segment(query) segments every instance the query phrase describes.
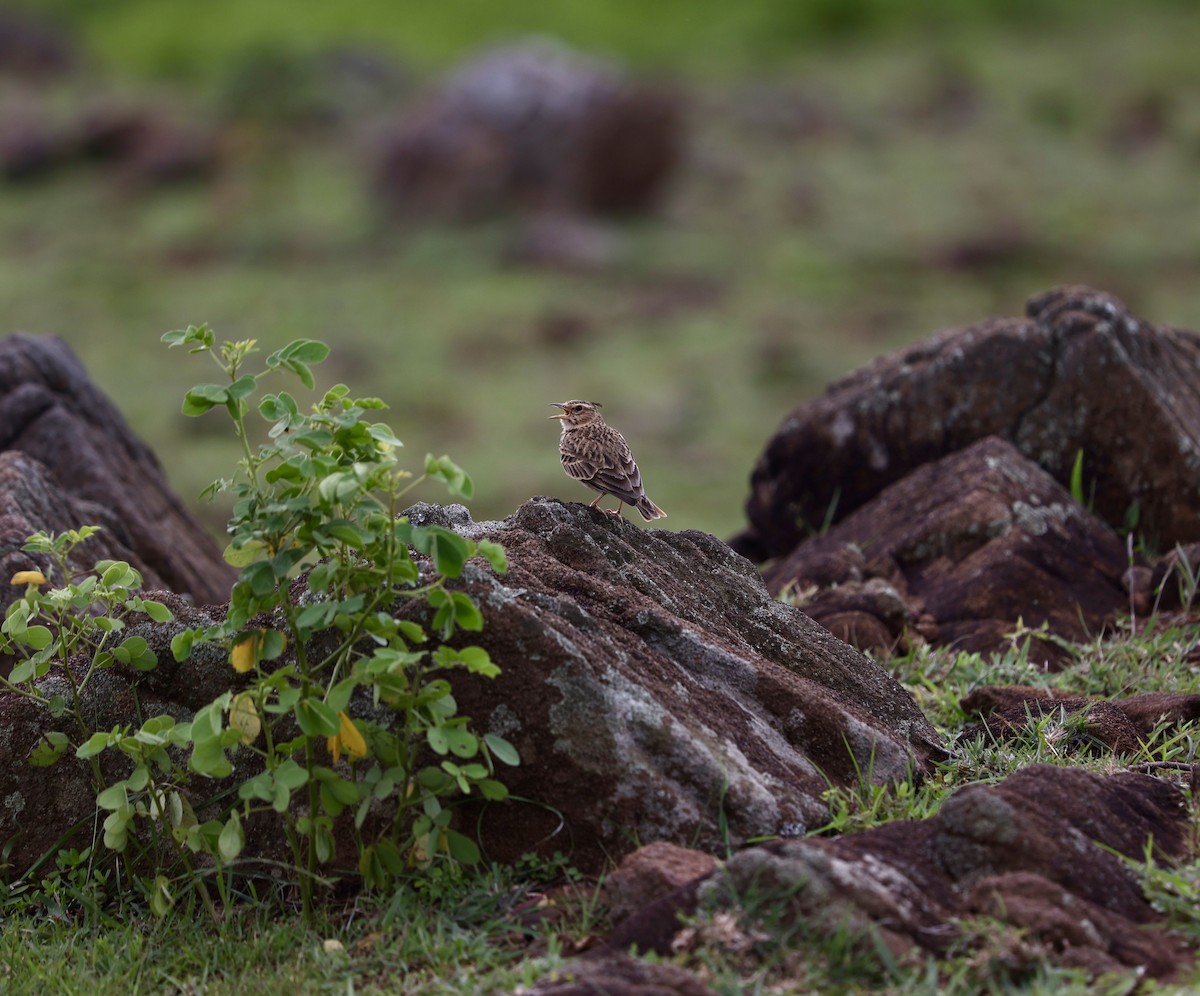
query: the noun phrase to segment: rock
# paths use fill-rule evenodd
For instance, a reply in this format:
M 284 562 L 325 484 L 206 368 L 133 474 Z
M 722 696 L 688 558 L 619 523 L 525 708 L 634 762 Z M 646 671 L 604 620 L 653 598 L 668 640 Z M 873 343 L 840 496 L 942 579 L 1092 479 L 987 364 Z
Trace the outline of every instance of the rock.
M 1142 968 L 1160 980 L 1192 964 L 1192 956 L 1141 894 L 1138 880 L 1117 855 L 1143 861 L 1148 846 L 1160 862 L 1181 859 L 1188 854 L 1189 817 L 1182 793 L 1170 784 L 1144 775 L 1125 773 L 1105 777 L 1076 769 L 1037 765 L 1017 772 L 998 785 L 961 788 L 932 819 L 892 823 L 846 837 L 777 841 L 740 851 L 709 879 L 692 888 L 703 910 L 736 908 L 739 895 L 772 905 L 783 929 L 802 916 L 808 929 L 861 937 L 865 952 L 870 950 L 867 930 L 872 927 L 896 955 L 943 955 L 965 943 L 959 921 L 983 914 L 998 922 L 989 940 L 997 943 L 1007 924 L 1014 943 L 1028 951 L 1030 964 L 1042 959 L 1097 970 Z M 670 936 L 680 928 L 676 912 L 659 905 L 636 915 L 618 931 L 622 940 Z
M 1025 686 L 985 686 L 974 690 L 960 701 L 964 713 L 981 715 L 982 722 L 966 729 L 958 736 L 961 743 L 983 735 L 996 742 L 1018 735 L 1041 717 L 1061 713 L 1063 717 L 1082 716 L 1082 728 L 1072 731 L 1072 739 L 1055 744 L 1063 755 L 1078 750 L 1091 754 L 1098 743 L 1117 754 L 1134 754 L 1140 750 L 1145 738 L 1161 725 L 1177 726 L 1200 719 L 1200 694 L 1152 693 L 1112 699 L 1092 698 Z
M 9 181 L 29 181 L 44 178 L 62 166 L 74 151 L 68 136 L 50 120 L 45 108 L 37 107 L 14 108 L 7 106 L 0 110 L 0 176 Z
M 0 12 L 0 73 L 32 80 L 41 80 L 68 75 L 78 68 L 81 60 L 74 39 L 63 25 L 56 20 L 27 10 L 20 10 L 8 7 Z
M 772 599 L 751 564 L 706 533 L 642 529 L 582 505 L 535 497 L 502 523 L 456 523 L 456 530 L 504 543 L 511 569 L 504 578 L 472 565 L 462 585 L 480 604 L 487 622 L 479 640 L 503 671 L 493 682 L 457 682 L 455 692 L 461 711 L 518 746 L 523 765 L 504 772 L 509 791 L 538 805 L 488 808 L 482 831 L 489 855 L 503 861 L 536 847 L 561 848 L 560 832 L 573 843 L 572 860 L 580 869 L 598 869 L 639 842 L 670 841 L 716 852 L 758 835 L 798 835 L 827 817 L 822 795 L 830 785 L 850 785 L 868 770 L 879 782 L 903 777 L 943 754 L 939 739 L 907 694 L 884 670 L 835 639 L 800 612 Z M 439 515 L 418 507 L 413 516 Z
M 216 169 L 220 157 L 216 132 L 176 114 L 154 108 L 108 102 L 97 104 L 89 109 L 78 125 L 78 149 L 81 157 L 109 164 L 123 182 L 137 186 L 166 184 L 206 177 Z
M 113 404 L 92 384 L 80 363 L 62 339 L 18 334 L 0 341 L 0 453 L 7 450 L 0 490 L 0 548 L 8 558 L 37 529 L 59 530 L 93 524 L 103 525 L 108 534 L 88 549 L 118 552 L 145 576 L 147 585 L 187 594 L 203 604 L 226 601 L 235 575 L 222 559 L 218 547 L 171 490 L 154 455 L 133 433 Z
M 469 563 L 460 585 L 477 598 L 487 622 L 482 634 L 470 634 L 503 670 L 494 682 L 460 672 L 452 676 L 456 701 L 478 729 L 503 735 L 520 750 L 522 764 L 501 773 L 516 802 L 462 807 L 463 826 L 479 827 L 488 857 L 507 861 L 533 850 L 567 850 L 574 866 L 593 872 L 642 843 L 665 841 L 722 851 L 754 836 L 800 834 L 828 817 L 822 796 L 829 786 L 855 783 L 864 771 L 879 782 L 907 777 L 945 756 L 941 740 L 903 689 L 883 669 L 835 639 L 799 612 L 772 599 L 752 565 L 707 533 L 644 530 L 589 507 L 541 498 L 526 503 L 504 523 L 473 523 L 462 506 L 414 506 L 409 517 L 504 542 L 511 570 L 501 578 L 479 563 Z M 169 640 L 184 624 L 208 625 L 222 607 L 192 611 L 176 597 L 177 622 L 140 628 L 160 666 L 144 675 L 116 667 L 90 686 L 87 707 L 102 730 L 136 721 L 134 685 L 146 716 L 162 710 L 181 717 L 213 699 L 233 682 L 225 654 L 213 647 L 181 666 L 170 657 Z M 52 843 L 57 834 L 92 811 L 80 766 L 64 762 L 49 770 L 11 764 L 0 777 L 0 798 L 45 797 L 36 823 L 0 821 L 0 839 L 19 829 L 25 834 L 10 860 L 18 872 Z M 24 759 L 49 725 L 45 713 L 0 696 L 0 729 L 7 730 L 4 755 Z M 249 820 L 250 852 L 274 853 L 267 820 Z M 62 440 L 84 431 L 77 425 L 59 434 Z M 71 792 L 58 791 L 58 778 L 68 779 Z M 406 605 L 403 611 L 428 612 L 423 604 Z
M 521 991 L 528 996 L 655 996 L 715 996 L 715 992 L 686 970 L 675 965 L 650 963 L 619 954 L 606 953 L 601 957 L 584 958 L 573 962 L 569 968 L 557 970 L 531 987 Z
M 642 847 L 628 855 L 604 881 L 604 893 L 612 917 L 620 919 L 679 889 L 688 883 L 711 874 L 717 869 L 717 861 L 711 855 L 664 841 L 659 841 Z
M 747 509 L 749 529 L 735 540 L 735 548 L 757 560 L 788 555 L 804 537 L 804 527 L 847 517 L 881 492 L 925 464 L 965 448 L 987 436 L 1000 436 L 1067 487 L 1078 453 L 1083 453 L 1083 489 L 1098 515 L 1115 528 L 1136 513 L 1140 530 L 1164 547 L 1200 539 L 1200 391 L 1194 373 L 1200 358 L 1200 339 L 1193 333 L 1138 321 L 1114 296 L 1084 287 L 1060 287 L 1029 300 L 1026 318 L 999 319 L 943 334 L 883 358 L 831 386 L 823 396 L 795 407 L 778 429 L 755 466 Z
M 398 217 L 476 218 L 506 209 L 528 207 L 606 215 L 648 211 L 656 206 L 682 158 L 683 128 L 680 98 L 672 93 L 634 83 L 615 67 L 546 40 L 533 40 L 493 50 L 461 67 L 396 125 L 383 142 L 376 169 L 375 190 Z
M 1195 601 L 1197 590 L 1197 579 L 1200 574 L 1200 543 L 1190 543 L 1185 545 L 1181 544 L 1161 557 L 1154 565 L 1148 587 L 1153 597 L 1152 608 L 1190 610 Z
M 1128 556 L 1112 530 L 1073 501 L 1064 487 L 1002 439 L 990 436 L 955 453 L 917 468 L 831 528 L 825 536 L 800 543 L 788 556 L 766 568 L 763 576 L 773 593 L 802 592 L 804 611 L 862 649 L 891 650 L 918 630 L 922 639 L 968 651 L 989 651 L 1013 645 L 1009 637 L 1020 618 L 1031 631 L 1046 625 L 1048 635 L 1078 642 L 1104 630 L 1129 603 L 1122 579 Z M 1034 659 L 1054 665 L 1066 659 L 1066 651 L 1049 639 L 1035 639 L 1031 652 Z

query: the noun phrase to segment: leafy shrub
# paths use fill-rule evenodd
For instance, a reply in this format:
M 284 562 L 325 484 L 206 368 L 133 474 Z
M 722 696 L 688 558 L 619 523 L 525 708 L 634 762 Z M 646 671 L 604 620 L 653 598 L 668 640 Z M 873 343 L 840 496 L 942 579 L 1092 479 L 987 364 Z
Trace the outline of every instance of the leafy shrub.
M 145 613 L 159 623 L 172 618 L 166 605 L 136 595 L 142 577 L 126 563 L 100 562 L 94 574 L 73 576 L 70 553 L 96 530 L 92 527 L 54 537 L 38 534 L 25 548 L 52 557 L 63 584 L 53 589 L 40 570 L 20 573 L 26 595 L 12 606 L 0 631 L 0 649 L 19 659 L 2 688 L 34 700 L 58 717 L 69 715 L 79 736 L 51 732 L 29 760 L 36 764 L 55 764 L 73 744 L 75 755 L 91 763 L 107 848 L 123 853 L 133 840 L 154 877 L 138 880 L 156 912 L 166 913 L 182 892 L 193 892 L 216 915 L 207 881 L 229 902 L 233 866 L 246 844 L 245 824 L 252 819 L 278 820 L 288 843 L 306 916 L 311 918 L 320 868 L 334 860 L 336 821 L 357 844 L 360 874 L 368 885 L 383 886 L 407 869 L 440 860 L 471 863 L 480 857 L 475 842 L 452 826 L 452 802 L 468 794 L 499 801 L 507 795 L 495 763 L 518 764 L 516 749 L 497 735 L 477 733 L 458 711 L 446 674 L 454 668 L 491 678 L 499 671 L 482 647 L 449 645 L 457 631 L 480 631 L 484 617 L 471 597 L 446 587 L 477 556 L 501 573 L 506 565 L 502 547 L 485 539 L 474 542 L 438 525 L 415 525 L 399 514 L 403 496 L 424 479 L 440 480 L 454 496 L 470 496 L 471 479 L 447 458 L 426 457 L 424 475 L 415 479 L 398 465 L 400 442 L 386 425 L 366 418 L 384 405 L 337 384 L 306 412 L 289 392 L 262 394 L 256 409 L 269 425 L 267 442 L 254 447 L 246 420 L 262 376 L 288 372 L 313 389 L 312 366 L 329 355 L 326 344 L 301 339 L 268 356 L 261 372 L 245 372 L 255 341 L 217 344 L 207 325 L 166 333 L 164 342 L 212 356 L 227 377 L 225 384 L 200 384 L 187 392 L 182 411 L 195 417 L 222 407 L 232 419 L 242 454 L 234 478 L 213 483 L 207 494 L 231 490 L 235 498 L 226 558 L 241 570 L 223 623 L 180 631 L 170 646 L 181 663 L 202 643 L 228 647 L 231 687 L 183 723 L 168 715 L 153 716 L 137 727 L 91 732 L 82 708 L 84 690 L 94 673 L 119 662 L 144 670 L 158 663 L 143 637 L 120 638 L 128 613 Z M 239 761 L 235 800 L 206 821 L 199 786 L 234 775 L 233 753 L 254 757 L 254 764 Z M 126 777 L 106 782 L 100 756 L 114 751 L 125 758 Z M 57 665 L 69 693 L 49 695 L 42 681 Z M 428 604 L 429 623 L 419 623 L 401 608 L 416 598 Z M 81 679 L 64 662 L 81 654 L 88 662 Z

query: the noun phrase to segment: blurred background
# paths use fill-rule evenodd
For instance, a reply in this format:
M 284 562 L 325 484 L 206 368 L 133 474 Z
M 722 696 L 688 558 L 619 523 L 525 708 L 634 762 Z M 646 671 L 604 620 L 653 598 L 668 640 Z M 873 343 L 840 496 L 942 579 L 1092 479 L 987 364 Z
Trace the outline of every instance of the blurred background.
M 590 501 L 592 495 L 561 475 L 548 401 L 595 399 L 632 443 L 653 498 L 671 514 L 665 525 L 730 535 L 741 526 L 749 473 L 767 438 L 792 406 L 873 357 L 943 329 L 1021 312 L 1026 297 L 1059 283 L 1086 282 L 1117 293 L 1143 318 L 1200 329 L 1200 8 L 1188 0 L 935 0 L 917 5 L 895 0 L 580 0 L 481 2 L 381 0 L 43 0 L 0 6 L 0 328 L 63 336 L 161 459 L 185 500 L 231 469 L 238 454 L 225 420 L 178 415 L 184 390 L 218 371 L 158 343 L 164 330 L 208 321 L 221 339 L 257 338 L 267 352 L 298 336 L 326 340 L 335 349 L 318 380 L 383 398 L 417 469 L 425 452 L 449 453 L 476 479 L 475 518 L 502 517 L 533 494 Z M 226 510 L 198 507 L 216 532 Z

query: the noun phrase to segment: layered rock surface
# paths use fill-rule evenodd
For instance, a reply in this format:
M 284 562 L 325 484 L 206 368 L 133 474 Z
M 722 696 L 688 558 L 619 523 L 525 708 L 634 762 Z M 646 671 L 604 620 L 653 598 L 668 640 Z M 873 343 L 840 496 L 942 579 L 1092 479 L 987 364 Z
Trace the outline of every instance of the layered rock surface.
M 1149 546 L 1166 551 L 1200 536 L 1200 393 L 1194 372 L 1200 367 L 1200 336 L 1139 321 L 1113 296 L 1084 287 L 1064 287 L 1030 299 L 1026 319 L 1000 319 L 943 334 L 876 362 L 794 409 L 772 438 L 755 467 L 747 510 L 750 526 L 732 545 L 752 558 L 768 561 L 765 571 L 771 591 L 788 594 L 831 631 L 859 647 L 885 653 L 926 642 L 988 652 L 1013 645 L 1044 626 L 1049 639 L 1033 641 L 1034 658 L 1051 667 L 1067 657 L 1055 638 L 1077 642 L 1105 632 L 1117 617 L 1181 604 L 1195 545 L 1150 564 L 1126 537 L 1131 528 Z M 833 522 L 826 535 L 804 538 L 805 523 Z
M 831 386 L 821 397 L 795 407 L 776 431 L 755 466 L 747 511 L 750 526 L 735 545 L 755 560 L 788 555 L 804 537 L 804 526 L 843 518 L 916 469 L 989 436 L 1001 436 L 1066 487 L 1082 451 L 1085 493 L 1094 493 L 1094 509 L 1108 524 L 1119 527 L 1136 507 L 1142 530 L 1155 536 L 1163 548 L 1200 538 L 1200 338 L 1195 333 L 1140 321 L 1114 296 L 1084 286 L 1054 288 L 1029 300 L 1026 317 L 998 319 L 937 335 L 921 344 L 886 356 Z
M 153 452 L 136 437 L 112 402 L 90 381 L 82 365 L 62 339 L 19 334 L 0 340 L 0 566 L 29 563 L 29 556 L 17 553 L 29 535 L 40 529 L 58 531 L 99 524 L 105 531 L 80 549 L 81 569 L 106 556 L 126 560 L 142 572 L 148 586 L 190 595 L 198 604 L 214 604 L 226 601 L 235 576 L 212 539 L 172 491 Z
M 720 871 L 698 878 L 646 905 L 616 928 L 607 945 L 591 956 L 601 961 L 630 947 L 666 953 L 685 942 L 680 914 L 739 908 L 738 897 L 749 897 L 784 923 L 805 919 L 811 935 L 855 936 L 869 958 L 873 931 L 898 959 L 944 954 L 964 945 L 981 949 L 981 958 L 1002 957 L 1014 973 L 1048 958 L 1097 975 L 1134 968 L 1165 979 L 1192 963 L 1186 945 L 1166 931 L 1163 918 L 1143 896 L 1136 877 L 1120 856 L 1143 861 L 1149 848 L 1159 861 L 1183 858 L 1189 851 L 1189 816 L 1182 792 L 1162 780 L 1131 772 L 1105 777 L 1075 769 L 1035 765 L 1017 772 L 999 784 L 961 788 L 930 820 L 897 822 L 845 837 L 772 842 L 736 853 Z M 989 930 L 972 938 L 963 932 L 972 918 L 991 917 Z

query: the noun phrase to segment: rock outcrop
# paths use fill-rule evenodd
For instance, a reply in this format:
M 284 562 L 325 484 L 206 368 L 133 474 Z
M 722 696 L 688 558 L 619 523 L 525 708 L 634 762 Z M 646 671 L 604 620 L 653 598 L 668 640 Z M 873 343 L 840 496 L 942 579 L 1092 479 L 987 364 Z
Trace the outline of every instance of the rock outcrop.
M 143 573 L 147 586 L 189 595 L 198 603 L 226 602 L 235 576 L 212 539 L 171 490 L 153 453 L 136 437 L 112 402 L 90 381 L 82 365 L 62 339 L 18 334 L 0 341 L 0 564 L 28 565 L 29 556 L 18 552 L 28 536 L 38 529 L 58 531 L 97 523 L 105 531 L 80 549 L 84 569 L 104 556 L 126 560 Z M 3 602 L 11 601 L 11 591 L 5 591 Z
M 1009 646 L 1018 618 L 1033 632 L 1045 625 L 1047 636 L 1078 642 L 1103 631 L 1130 602 L 1124 579 L 1129 560 L 1122 543 L 1108 526 L 1074 501 L 1063 486 L 1001 438 L 988 437 L 962 450 L 920 467 L 867 502 L 821 536 L 801 543 L 786 557 L 766 567 L 765 580 L 774 593 L 790 593 L 811 617 L 857 647 L 884 652 L 909 648 L 916 638 L 967 651 L 990 651 Z M 1068 655 L 1050 639 L 1035 638 L 1032 654 L 1040 662 L 1059 663 Z
M 532 208 L 605 215 L 643 212 L 656 206 L 682 159 L 683 125 L 680 97 L 665 90 L 636 83 L 615 67 L 544 39 L 495 49 L 462 66 L 393 128 L 385 139 L 376 170 L 376 191 L 399 217 L 478 218 L 505 209 Z
M 1149 693 L 1109 699 L 1071 695 L 1060 691 L 1023 686 L 985 686 L 977 688 L 961 699 L 960 706 L 967 715 L 979 715 L 980 722 L 959 734 L 960 744 L 980 736 L 997 743 L 1020 735 L 1044 716 L 1061 717 L 1069 735 L 1057 743 L 1056 748 L 1064 755 L 1094 753 L 1099 747 L 1116 754 L 1137 754 L 1156 729 L 1176 727 L 1200 719 L 1200 695 L 1181 693 Z
M 473 524 L 462 507 L 418 506 L 410 511 L 414 521 L 439 521 L 472 536 L 499 539 L 506 548 L 510 569 L 503 577 L 473 562 L 461 581 L 483 609 L 488 624 L 477 639 L 504 670 L 494 682 L 464 674 L 453 678 L 458 707 L 482 729 L 503 735 L 519 748 L 523 764 L 503 774 L 515 801 L 463 813 L 470 826 L 479 825 L 488 856 L 509 860 L 531 850 L 565 851 L 579 868 L 595 870 L 640 844 L 660 840 L 718 850 L 760 835 L 799 835 L 826 821 L 826 788 L 869 777 L 883 781 L 905 777 L 943 754 L 941 740 L 900 685 L 880 667 L 828 634 L 800 612 L 772 599 L 752 565 L 707 533 L 645 530 L 582 505 L 534 498 L 504 522 Z M 117 666 L 90 685 L 87 707 L 97 729 L 134 722 L 139 698 L 143 717 L 160 710 L 185 715 L 229 688 L 233 676 L 222 652 L 213 647 L 181 666 L 170 657 L 169 638 L 183 625 L 206 625 L 220 608 L 195 610 L 173 597 L 177 622 L 138 628 L 161 663 L 145 675 Z M 63 830 L 93 809 L 82 770 L 68 760 L 46 770 L 13 763 L 0 774 L 0 798 L 20 799 L 19 812 L 0 812 L 0 838 L 19 837 L 9 860 L 20 870 L 39 857 Z M 24 760 L 50 723 L 48 715 L 25 702 L 0 697 L 4 756 Z
M 1098 975 L 1108 971 L 1140 969 L 1157 978 L 1167 978 L 1193 961 L 1184 943 L 1166 932 L 1163 919 L 1143 896 L 1137 878 L 1121 859 L 1144 860 L 1148 846 L 1158 861 L 1177 860 L 1188 854 L 1189 816 L 1182 792 L 1165 781 L 1135 773 L 1101 776 L 1076 769 L 1035 765 L 1017 772 L 999 784 L 961 788 L 930 820 L 897 822 L 849 836 L 772 842 L 736 853 L 719 872 L 689 883 L 620 924 L 594 958 L 631 947 L 665 953 L 679 943 L 679 911 L 738 909 L 741 896 L 769 905 L 784 923 L 804 918 L 809 930 L 861 937 L 865 957 L 869 957 L 871 930 L 900 958 L 910 954 L 939 956 L 964 945 L 979 947 L 981 958 L 1004 956 L 1007 969 L 1016 974 L 1048 959 Z M 967 921 L 992 917 L 993 927 L 973 939 L 964 933 Z
M 536 846 L 569 850 L 579 866 L 595 868 L 641 843 L 663 840 L 714 849 L 765 834 L 799 835 L 824 821 L 828 810 L 821 797 L 830 784 L 845 785 L 867 776 L 883 781 L 902 777 L 942 755 L 941 741 L 906 693 L 885 671 L 827 633 L 800 612 L 772 599 L 752 565 L 707 533 L 641 529 L 583 505 L 535 497 L 502 523 L 471 523 L 462 508 L 415 507 L 413 521 L 438 521 L 472 536 L 499 540 L 507 551 L 510 572 L 502 578 L 473 565 L 464 576 L 464 588 L 478 600 L 488 621 L 480 641 L 503 670 L 496 680 L 455 685 L 460 709 L 518 746 L 524 763 L 505 774 L 511 792 L 536 803 L 489 808 L 481 824 L 490 854 L 507 859 Z
M 776 431 L 754 469 L 747 511 L 749 526 L 734 546 L 756 561 L 788 555 L 812 528 L 829 519 L 839 521 L 918 468 L 990 436 L 1002 437 L 1067 487 L 1078 455 L 1082 453 L 1084 490 L 1099 517 L 1117 528 L 1136 513 L 1141 532 L 1156 539 L 1161 549 L 1200 538 L 1200 391 L 1195 374 L 1200 358 L 1200 339 L 1192 332 L 1152 325 L 1134 317 L 1117 297 L 1085 287 L 1061 287 L 1029 300 L 1026 318 L 999 319 L 941 335 L 881 359 L 831 386 L 822 396 L 795 408 Z

